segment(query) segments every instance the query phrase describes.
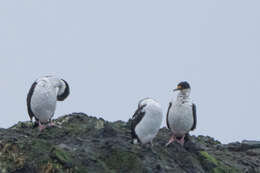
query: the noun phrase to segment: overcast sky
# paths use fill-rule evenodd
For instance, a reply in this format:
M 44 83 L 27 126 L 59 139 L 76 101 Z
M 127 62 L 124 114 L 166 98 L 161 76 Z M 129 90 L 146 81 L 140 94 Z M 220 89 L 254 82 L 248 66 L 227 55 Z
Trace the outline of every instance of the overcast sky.
M 180 81 L 187 80 L 191 84 L 192 90 L 191 95 L 192 99 L 197 105 L 198 127 L 192 134 L 199 135 L 210 135 L 224 143 L 246 139 L 251 140 L 260 140 L 260 104 L 259 100 L 260 92 L 260 82 L 259 78 L 260 66 L 260 1 L 256 0 L 188 0 L 184 1 L 174 0 L 157 1 L 153 0 L 133 0 L 129 1 L 115 0 L 74 1 L 62 0 L 14 0 L 0 1 L 0 86 L 1 106 L 0 127 L 6 128 L 20 121 L 29 121 L 26 105 L 26 97 L 29 89 L 36 78 L 45 75 L 56 75 L 63 78 L 69 82 L 71 89 L 71 95 L 63 102 L 58 103 L 55 117 L 74 112 L 82 112 L 111 121 L 120 120 L 128 120 L 134 112 L 140 99 L 146 97 L 152 97 L 162 104 L 165 114 L 171 98 L 177 95 L 171 91 Z

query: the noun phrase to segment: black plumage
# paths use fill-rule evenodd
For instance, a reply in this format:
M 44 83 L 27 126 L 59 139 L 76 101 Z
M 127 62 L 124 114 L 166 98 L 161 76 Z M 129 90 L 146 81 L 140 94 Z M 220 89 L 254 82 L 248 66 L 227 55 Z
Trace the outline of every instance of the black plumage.
M 193 125 L 191 129 L 191 130 L 195 130 L 197 123 L 197 117 L 196 110 L 196 106 L 193 102 L 192 106 L 193 120 Z
M 171 108 L 172 104 L 172 102 L 170 102 L 168 107 L 166 119 L 167 128 L 170 129 L 170 126 L 168 120 L 169 112 Z
M 135 128 L 140 121 L 142 120 L 145 115 L 145 111 L 144 113 L 143 108 L 147 105 L 145 104 L 139 107 L 138 108 L 132 117 L 131 122 L 131 133 L 133 141 L 135 139 L 139 140 L 137 141 L 140 142 L 140 140 L 137 135 L 135 131 Z
M 27 95 L 27 108 L 29 116 L 31 121 L 33 120 L 33 117 L 35 117 L 34 113 L 32 112 L 31 105 L 31 99 L 35 88 L 37 84 L 37 82 L 34 82 L 31 87 Z

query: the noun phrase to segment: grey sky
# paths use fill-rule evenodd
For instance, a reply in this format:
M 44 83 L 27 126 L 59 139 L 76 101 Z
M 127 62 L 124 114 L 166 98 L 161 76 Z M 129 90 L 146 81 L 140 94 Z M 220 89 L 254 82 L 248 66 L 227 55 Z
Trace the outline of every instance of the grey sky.
M 139 0 L 124 1 L 120 0 L 101 1 L 34 0 L 0 1 L 0 58 L 1 110 L 0 127 L 8 127 L 19 121 L 29 120 L 25 102 L 27 93 L 33 81 L 39 76 L 53 74 L 61 77 L 67 80 L 71 87 L 71 96 L 66 100 L 58 104 L 55 118 L 66 113 L 77 112 L 83 112 L 112 121 L 120 119 L 127 120 L 131 117 L 137 106 L 139 99 L 149 96 L 154 98 L 162 104 L 165 114 L 171 97 L 177 96 L 172 91 L 179 81 L 186 80 L 190 82 L 192 89 L 191 96 L 197 105 L 198 113 L 198 126 L 194 134 L 210 135 L 223 142 L 239 141 L 245 139 L 251 139 L 260 140 L 260 118 L 259 109 L 260 83 L 259 79 L 260 53 L 260 1 L 254 0 L 245 1 L 237 0 L 169 1 Z

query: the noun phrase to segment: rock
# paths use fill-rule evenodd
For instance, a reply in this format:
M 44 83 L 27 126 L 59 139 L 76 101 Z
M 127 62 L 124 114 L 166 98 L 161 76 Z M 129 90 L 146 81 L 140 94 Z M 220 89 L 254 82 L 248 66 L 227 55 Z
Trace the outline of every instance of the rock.
M 260 156 L 260 148 L 258 149 L 251 149 L 246 152 L 247 155 L 254 156 Z
M 208 136 L 193 136 L 187 135 L 184 147 L 174 143 L 165 148 L 165 146 L 171 134 L 168 129 L 162 127 L 153 142 L 153 148 L 131 144 L 131 140 L 130 121 L 126 122 L 121 121 L 111 122 L 106 121 L 101 118 L 92 117 L 82 113 L 73 113 L 54 120 L 61 128 L 53 127 L 48 128 L 41 132 L 36 128 L 32 128 L 33 124 L 30 122 L 20 122 L 8 129 L 0 129 L 0 173 L 53 173 L 57 172 L 72 173 L 93 173 L 97 172 L 108 173 L 166 173 L 170 172 L 185 173 L 233 173 L 246 172 L 251 173 L 260 172 L 260 149 L 258 141 L 244 141 L 241 143 L 232 143 L 225 145 Z
M 243 144 L 254 145 L 258 145 L 260 149 L 260 141 L 250 140 L 243 140 L 242 142 Z
M 260 148 L 260 144 L 259 144 L 255 142 L 244 142 L 240 143 L 238 142 L 234 142 L 236 143 L 231 143 L 226 146 L 229 150 L 234 151 L 246 151 L 250 149 L 255 149 Z

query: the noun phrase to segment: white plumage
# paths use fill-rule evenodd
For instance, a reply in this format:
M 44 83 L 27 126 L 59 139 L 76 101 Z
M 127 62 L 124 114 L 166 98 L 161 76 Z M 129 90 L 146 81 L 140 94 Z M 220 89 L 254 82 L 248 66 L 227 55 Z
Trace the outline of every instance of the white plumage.
M 133 140 L 139 140 L 142 144 L 151 143 L 154 138 L 157 134 L 160 128 L 162 122 L 163 112 L 161 107 L 159 103 L 154 100 L 150 98 L 146 99 L 144 99 L 139 102 L 138 108 L 132 119 L 132 132 Z
M 182 97 L 179 96 L 175 102 L 171 107 L 169 111 L 168 120 L 170 128 L 174 134 L 178 137 L 180 136 L 180 137 L 184 135 L 190 131 L 193 125 L 193 118 L 192 105 L 191 101 L 187 98 L 186 99 Z
M 172 136 L 168 143 L 165 145 L 168 145 L 174 141 L 176 140 L 178 142 L 183 145 L 184 143 L 184 138 L 189 132 L 190 131 L 195 129 L 197 120 L 196 115 L 196 105 L 191 102 L 189 97 L 190 95 L 190 85 L 186 82 L 181 82 L 174 91 L 179 91 L 176 101 L 174 101 L 170 102 L 169 107 L 167 113 L 167 117 L 166 122 L 167 120 L 167 126 L 172 132 Z
M 46 77 L 42 77 L 37 80 L 33 85 L 31 88 L 27 97 L 27 101 L 28 111 L 31 118 L 34 117 L 38 120 L 39 120 L 39 123 L 47 123 L 54 115 L 56 108 L 56 102 L 57 100 L 61 101 L 65 99 L 69 94 L 69 87 L 66 81 L 53 76 L 48 76 Z

